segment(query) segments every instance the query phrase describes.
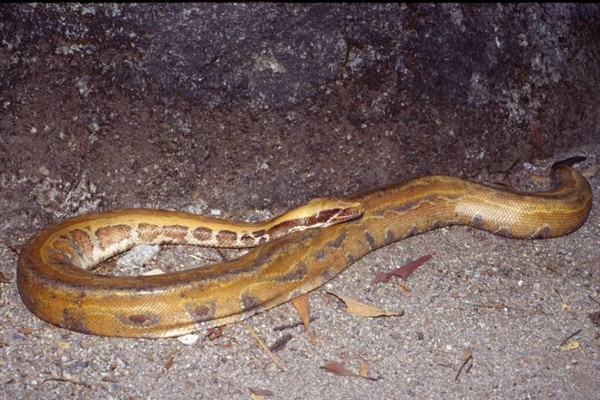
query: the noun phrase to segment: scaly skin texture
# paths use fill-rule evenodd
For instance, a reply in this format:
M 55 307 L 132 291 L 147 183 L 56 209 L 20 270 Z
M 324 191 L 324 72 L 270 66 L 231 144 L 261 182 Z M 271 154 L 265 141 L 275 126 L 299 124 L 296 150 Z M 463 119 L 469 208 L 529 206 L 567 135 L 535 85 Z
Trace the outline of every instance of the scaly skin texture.
M 508 237 L 527 239 L 557 237 L 574 231 L 584 223 L 591 209 L 592 193 L 588 181 L 574 169 L 564 165 L 554 165 L 553 170 L 554 187 L 547 192 L 521 193 L 495 188 L 448 176 L 427 176 L 346 197 L 356 208 L 341 212 L 350 220 L 364 211 L 362 217 L 328 227 L 295 232 L 261 245 L 235 260 L 206 267 L 155 276 L 98 276 L 85 269 L 111 256 L 141 243 L 188 243 L 214 246 L 257 245 L 269 230 L 283 234 L 283 230 L 297 225 L 298 216 L 293 213 L 255 227 L 162 210 L 125 210 L 80 216 L 48 227 L 30 239 L 20 254 L 17 279 L 20 294 L 27 307 L 42 319 L 64 328 L 91 334 L 125 337 L 169 337 L 189 333 L 205 327 L 230 323 L 281 304 L 321 286 L 363 256 L 393 242 L 443 226 L 466 225 Z

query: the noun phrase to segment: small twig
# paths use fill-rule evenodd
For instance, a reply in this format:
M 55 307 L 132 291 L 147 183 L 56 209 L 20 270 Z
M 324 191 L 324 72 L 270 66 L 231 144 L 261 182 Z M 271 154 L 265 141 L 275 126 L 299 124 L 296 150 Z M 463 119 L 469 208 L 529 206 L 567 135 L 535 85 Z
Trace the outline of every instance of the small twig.
M 285 369 L 283 365 L 279 359 L 270 351 L 264 340 L 259 337 L 251 326 L 247 326 L 249 332 L 263 349 L 271 359 L 277 366 L 281 371 L 285 371 Z
M 548 265 L 544 265 L 544 267 L 554 273 L 559 276 L 563 276 L 562 275 L 560 271 Z
M 579 334 L 582 330 L 583 329 L 580 329 L 570 335 L 560 343 L 559 347 L 563 346 L 568 342 L 575 336 Z
M 474 307 L 485 308 L 500 310 L 504 308 L 508 309 L 506 310 L 511 310 L 524 312 L 525 310 L 521 308 L 508 306 L 504 303 L 487 304 L 479 303 L 466 303 L 469 305 Z
M 275 352 L 277 352 L 283 350 L 286 345 L 293 337 L 291 334 L 287 333 L 288 334 L 285 334 L 277 340 L 270 346 L 269 347 L 270 351 Z
M 70 379 L 62 377 L 51 377 L 43 380 L 42 383 L 45 383 L 49 381 L 53 381 L 64 382 L 82 386 L 87 387 L 85 388 L 91 389 L 93 385 L 83 382 L 77 381 Z
M 559 290 L 555 288 L 555 291 L 559 296 L 561 298 L 563 310 L 568 310 L 570 307 L 567 301 Z
M 502 173 L 507 177 L 511 173 L 514 168 L 518 163 L 521 160 L 518 158 L 516 158 L 512 163 L 506 170 L 500 171 Z
M 293 323 L 290 323 L 292 324 L 283 325 L 276 327 L 273 328 L 273 331 L 281 331 L 289 329 L 292 329 L 297 327 L 303 325 L 303 322 L 301 321 Z M 312 322 L 318 319 L 318 317 L 311 317 L 308 322 Z
M 589 297 L 594 301 L 600 305 L 600 299 L 598 299 L 598 297 L 592 294 L 588 294 Z
M 462 363 L 454 379 L 456 383 L 457 382 L 460 375 L 463 370 L 467 364 L 473 357 L 473 349 L 469 347 L 464 352 L 462 356 Z
M 218 248 L 215 249 L 222 259 L 223 262 L 226 262 L 230 260 L 228 258 L 222 249 Z

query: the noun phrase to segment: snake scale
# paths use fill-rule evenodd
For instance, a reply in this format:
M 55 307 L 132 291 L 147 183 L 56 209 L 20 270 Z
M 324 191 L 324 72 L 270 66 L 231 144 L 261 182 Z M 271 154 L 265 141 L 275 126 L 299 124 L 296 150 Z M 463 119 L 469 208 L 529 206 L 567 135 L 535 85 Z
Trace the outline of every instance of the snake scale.
M 570 166 L 582 158 L 573 158 L 552 166 L 553 186 L 547 191 L 524 193 L 488 186 L 451 176 L 431 175 L 351 195 L 341 200 L 316 200 L 272 220 L 257 224 L 238 223 L 164 210 L 132 209 L 82 215 L 47 227 L 32 237 L 21 250 L 18 263 L 17 282 L 22 299 L 30 310 L 45 321 L 70 330 L 106 336 L 155 338 L 176 336 L 192 332 L 204 327 L 230 323 L 281 304 L 321 286 L 362 257 L 379 248 L 411 236 L 448 225 L 466 225 L 511 238 L 545 238 L 561 236 L 576 230 L 585 222 L 592 206 L 592 193 L 588 180 Z M 258 246 L 237 259 L 205 267 L 152 276 L 110 276 L 93 274 L 89 268 L 140 243 L 189 243 L 207 246 L 232 247 Z

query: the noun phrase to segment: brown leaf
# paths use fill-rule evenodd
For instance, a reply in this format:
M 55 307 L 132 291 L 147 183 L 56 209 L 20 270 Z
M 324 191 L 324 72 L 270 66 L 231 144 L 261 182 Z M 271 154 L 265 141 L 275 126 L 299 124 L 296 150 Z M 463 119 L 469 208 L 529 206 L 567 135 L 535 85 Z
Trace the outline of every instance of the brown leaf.
M 216 339 L 222 336 L 224 328 L 224 326 L 215 326 L 217 327 L 212 327 L 208 329 L 205 335 L 211 341 Z
M 18 331 L 24 335 L 29 335 L 33 332 L 31 328 L 24 326 L 20 326 L 22 327 L 18 328 Z
M 8 283 L 9 281 L 1 271 L 0 272 L 0 283 Z
M 341 376 L 358 377 L 374 381 L 378 379 L 368 376 L 363 376 L 352 371 L 347 368 L 341 364 L 337 362 L 330 361 L 321 366 L 321 368 L 327 371 L 335 374 Z
M 255 387 L 249 387 L 248 389 L 250 390 L 253 395 L 258 396 L 267 397 L 272 396 L 275 394 L 274 393 L 266 389 L 259 388 Z
M 593 178 L 598 172 L 600 169 L 600 164 L 595 164 L 588 166 L 582 173 L 588 180 Z
M 360 376 L 365 378 L 368 377 L 369 368 L 367 364 L 363 362 L 363 363 L 360 364 L 359 373 Z
M 310 317 L 310 309 L 309 294 L 305 293 L 293 299 L 292 298 L 292 303 L 296 309 L 306 329 L 308 329 L 309 325 Z
M 21 251 L 22 251 L 23 245 L 17 244 L 13 245 L 9 245 L 9 248 L 14 251 L 17 255 L 20 255 Z
M 512 188 L 512 183 L 507 175 L 503 175 L 502 178 L 494 180 L 494 182 L 493 183 L 499 186 L 507 187 L 508 188 Z
M 349 297 L 343 296 L 329 292 L 327 292 L 343 301 L 347 307 L 346 312 L 350 314 L 362 317 L 368 317 L 391 316 L 400 316 L 404 314 L 403 309 L 398 312 L 393 312 L 381 309 L 361 302 L 356 300 Z
M 400 277 L 405 281 L 416 269 L 427 261 L 432 258 L 433 254 L 427 254 L 405 265 L 390 272 L 378 272 L 375 277 L 371 283 L 374 284 L 382 282 L 388 282 L 389 278 L 395 275 Z
M 572 340 L 564 344 L 559 347 L 561 351 L 566 351 L 578 349 L 580 348 L 580 344 L 579 342 L 575 340 Z

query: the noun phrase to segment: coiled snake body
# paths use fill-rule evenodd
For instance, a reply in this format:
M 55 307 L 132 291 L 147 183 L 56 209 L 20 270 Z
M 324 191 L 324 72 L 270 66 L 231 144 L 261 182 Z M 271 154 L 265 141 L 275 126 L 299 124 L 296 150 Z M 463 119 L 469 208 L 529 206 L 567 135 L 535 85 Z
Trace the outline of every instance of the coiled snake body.
M 567 165 L 558 163 L 553 166 L 553 188 L 545 192 L 521 193 L 487 186 L 450 176 L 427 176 L 349 196 L 340 202 L 316 201 L 258 226 L 219 220 L 162 210 L 133 209 L 83 215 L 50 226 L 33 236 L 23 248 L 18 261 L 17 283 L 22 299 L 30 310 L 44 320 L 67 329 L 99 335 L 127 337 L 169 337 L 193 332 L 209 323 L 213 326 L 232 322 L 283 303 L 319 287 L 363 256 L 383 246 L 432 229 L 452 225 L 466 225 L 511 238 L 544 238 L 560 236 L 574 231 L 584 223 L 591 209 L 592 193 L 587 179 Z M 92 265 L 141 243 L 187 243 L 225 247 L 261 245 L 235 260 L 206 267 L 153 276 L 101 276 L 87 271 Z M 294 232 L 267 243 L 260 244 L 289 231 Z M 302 230 L 306 225 L 318 228 Z

